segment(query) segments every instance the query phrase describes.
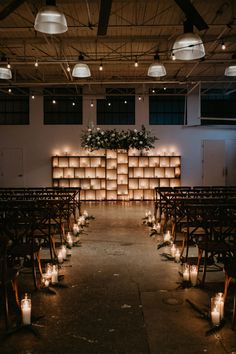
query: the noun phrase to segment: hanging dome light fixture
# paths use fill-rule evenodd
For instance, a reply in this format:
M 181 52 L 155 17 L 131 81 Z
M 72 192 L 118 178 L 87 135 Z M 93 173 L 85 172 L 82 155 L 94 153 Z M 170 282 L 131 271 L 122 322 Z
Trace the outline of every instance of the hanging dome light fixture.
M 172 55 L 174 55 L 176 59 L 181 60 L 193 60 L 201 58 L 205 56 L 205 49 L 202 41 L 199 35 L 193 33 L 193 27 L 192 23 L 188 20 L 187 19 L 184 23 L 184 34 L 181 35 L 177 37 L 172 48 Z
M 164 66 L 160 61 L 160 58 L 158 54 L 157 53 L 154 57 L 154 62 L 149 66 L 147 75 L 151 77 L 161 77 L 166 75 L 166 70 Z
M 12 73 L 10 69 L 6 67 L 0 67 L 0 79 L 3 79 L 8 80 L 12 79 Z
M 225 70 L 225 71 L 224 75 L 227 76 L 232 77 L 236 76 L 236 64 L 231 64 L 233 65 L 229 65 Z M 236 60 L 236 54 L 233 54 L 232 56 L 232 60 Z
M 35 30 L 43 33 L 50 34 L 58 34 L 66 32 L 68 30 L 67 23 L 65 16 L 62 12 L 60 12 L 56 6 L 56 1 L 54 0 L 46 0 L 46 6 L 42 7 L 37 14 L 35 20 L 34 26 Z
M 76 64 L 73 69 L 72 74 L 73 77 L 82 78 L 86 78 L 91 76 L 91 74 L 89 66 L 85 63 L 82 62 L 84 58 L 83 55 L 80 55 L 79 58 L 79 63 Z

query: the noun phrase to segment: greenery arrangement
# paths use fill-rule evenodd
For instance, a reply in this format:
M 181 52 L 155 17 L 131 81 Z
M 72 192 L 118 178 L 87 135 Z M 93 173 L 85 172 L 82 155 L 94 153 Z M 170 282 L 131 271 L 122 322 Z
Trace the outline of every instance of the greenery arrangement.
M 147 150 L 154 147 L 154 142 L 159 139 L 155 136 L 151 136 L 151 132 L 146 130 L 146 129 L 143 125 L 140 131 L 136 130 L 138 129 L 123 131 L 125 130 L 119 131 L 115 129 L 107 130 L 103 130 L 99 127 L 95 128 L 89 128 L 81 134 L 81 146 L 92 151 L 100 149 L 127 149 L 134 148 L 140 150 Z

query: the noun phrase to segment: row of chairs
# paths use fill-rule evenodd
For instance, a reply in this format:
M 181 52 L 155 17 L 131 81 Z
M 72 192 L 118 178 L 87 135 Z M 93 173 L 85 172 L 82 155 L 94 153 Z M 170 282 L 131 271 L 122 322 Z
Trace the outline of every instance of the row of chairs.
M 225 283 L 224 296 L 226 298 L 229 285 L 232 283 L 236 276 L 235 265 L 236 267 L 236 187 L 199 187 L 195 188 L 191 187 L 166 188 L 156 187 L 155 214 L 157 218 L 164 217 L 164 227 L 171 225 L 175 243 L 179 234 L 184 235 L 181 255 L 184 261 L 190 262 L 189 255 L 189 245 L 193 243 L 198 247 L 198 254 L 197 265 L 198 271 L 203 265 L 203 271 L 200 285 L 204 286 L 206 278 L 208 264 L 223 264 L 225 272 Z M 233 326 L 235 326 L 236 319 L 235 310 L 236 304 L 234 304 Z M 236 302 L 236 292 L 233 299 Z
M 7 288 L 11 284 L 15 296 L 16 304 L 19 305 L 17 286 L 17 280 L 19 273 L 19 266 L 26 265 L 31 266 L 34 285 L 36 289 L 39 287 L 38 275 L 41 281 L 42 271 L 41 260 L 40 255 L 42 247 L 48 247 L 50 252 L 50 257 L 52 262 L 57 262 L 56 240 L 59 238 L 59 242 L 63 243 L 67 229 L 70 231 L 76 217 L 80 215 L 80 189 L 58 188 L 11 188 L 5 189 L 1 188 L 0 192 L 0 284 L 3 289 L 3 298 L 6 328 L 9 324 L 8 307 L 8 297 Z

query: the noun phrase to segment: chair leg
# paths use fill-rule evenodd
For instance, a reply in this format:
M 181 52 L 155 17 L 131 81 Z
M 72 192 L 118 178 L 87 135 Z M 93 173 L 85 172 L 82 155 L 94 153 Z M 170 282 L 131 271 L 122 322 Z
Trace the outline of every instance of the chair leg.
M 234 305 L 233 310 L 232 325 L 232 329 L 235 329 L 236 321 L 236 289 L 234 292 Z
M 3 296 L 4 305 L 5 321 L 5 326 L 8 331 L 9 327 L 9 309 L 8 298 L 7 289 L 5 284 L 3 284 L 3 290 L 2 288 Z

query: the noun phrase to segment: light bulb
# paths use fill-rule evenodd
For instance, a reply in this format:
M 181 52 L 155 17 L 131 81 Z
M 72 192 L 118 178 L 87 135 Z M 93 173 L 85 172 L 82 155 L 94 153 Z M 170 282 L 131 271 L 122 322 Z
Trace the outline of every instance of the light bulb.
M 37 66 L 38 68 L 38 60 L 36 60 L 34 64 L 36 68 Z
M 139 65 L 137 59 L 136 60 L 134 64 L 135 67 L 138 67 Z
M 70 70 L 71 70 L 69 65 L 67 65 L 67 71 L 70 72 Z
M 172 59 L 173 61 L 176 60 L 175 54 L 173 52 L 172 54 Z
M 223 41 L 221 46 L 222 50 L 225 50 L 226 48 L 226 46 L 224 42 Z
M 103 71 L 103 67 L 102 62 L 99 67 L 99 71 Z

